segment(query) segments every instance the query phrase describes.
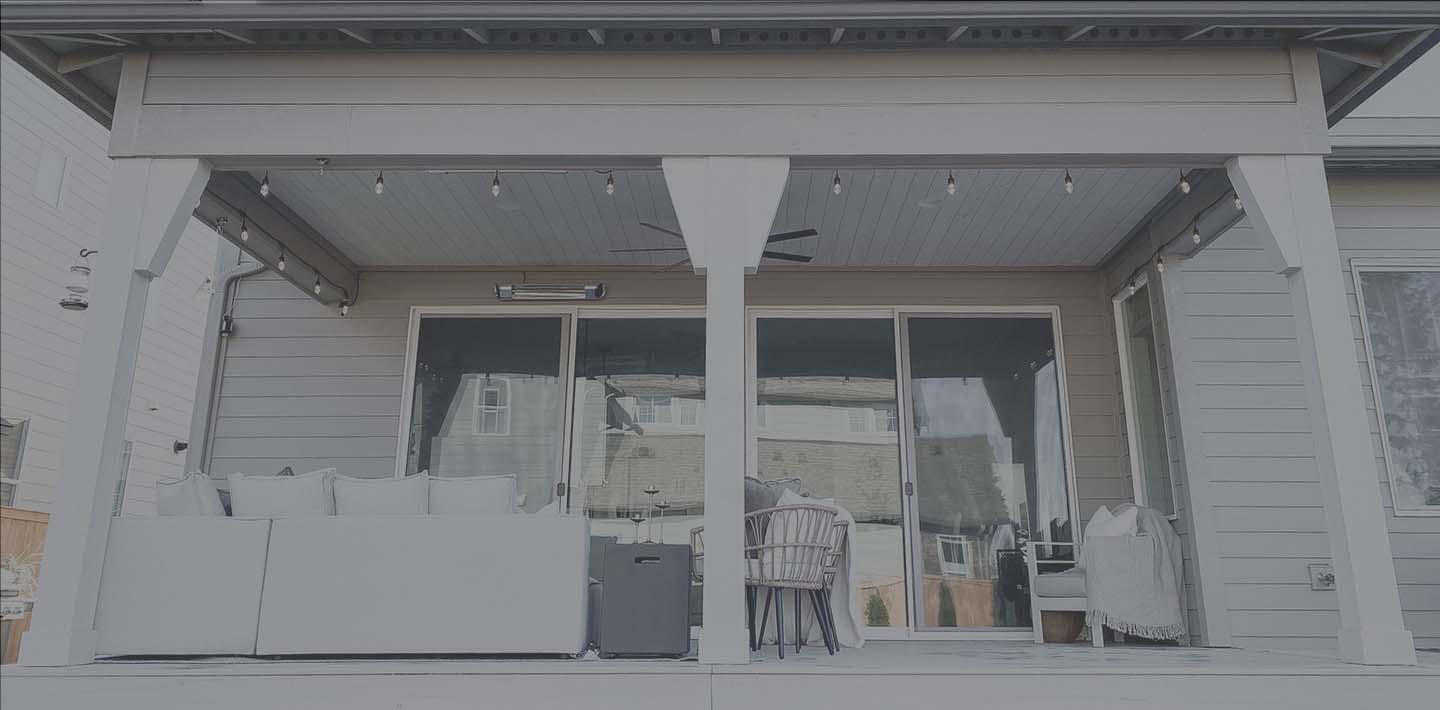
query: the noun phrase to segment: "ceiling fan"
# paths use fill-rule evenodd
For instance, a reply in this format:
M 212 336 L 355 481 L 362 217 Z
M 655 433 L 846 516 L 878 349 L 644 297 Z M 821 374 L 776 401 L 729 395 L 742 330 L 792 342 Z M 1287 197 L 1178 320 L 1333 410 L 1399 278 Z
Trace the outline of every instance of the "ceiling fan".
M 799 230 L 778 233 L 769 235 L 765 244 L 771 244 L 799 239 L 819 235 L 813 227 Z M 768 250 L 762 251 L 762 258 L 766 258 L 807 264 L 813 260 L 813 256 L 772 251 Z M 659 252 L 668 251 L 686 251 L 686 247 L 676 247 L 621 249 L 610 249 L 610 253 Z M 683 239 L 683 235 L 679 232 L 645 222 L 639 222 L 641 226 L 657 231 L 678 239 Z M 662 273 L 683 266 L 691 261 L 688 257 L 660 269 Z

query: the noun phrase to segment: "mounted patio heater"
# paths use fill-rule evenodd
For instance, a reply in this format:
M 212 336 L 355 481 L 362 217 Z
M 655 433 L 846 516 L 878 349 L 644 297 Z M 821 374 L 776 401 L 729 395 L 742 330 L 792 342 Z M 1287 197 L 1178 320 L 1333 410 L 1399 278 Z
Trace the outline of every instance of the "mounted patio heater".
M 505 285 L 497 284 L 495 288 L 496 298 L 501 301 L 594 301 L 603 299 L 607 293 L 604 283 L 586 284 L 557 284 L 523 283 Z

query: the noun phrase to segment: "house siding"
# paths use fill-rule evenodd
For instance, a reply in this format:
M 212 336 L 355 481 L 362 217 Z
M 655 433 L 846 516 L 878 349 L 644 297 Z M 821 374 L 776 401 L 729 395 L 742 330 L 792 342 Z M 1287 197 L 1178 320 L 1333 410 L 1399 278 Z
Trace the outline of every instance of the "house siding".
M 0 415 L 29 421 L 15 498 L 15 507 L 48 512 L 61 473 L 66 421 L 74 399 L 79 354 L 89 312 L 66 312 L 57 306 L 79 249 L 105 249 L 103 223 L 111 166 L 106 150 L 108 131 L 5 56 L 0 80 L 0 237 Z M 192 221 L 162 277 L 153 283 L 144 323 L 126 438 L 133 443 L 123 511 L 131 514 L 153 511 L 155 480 L 181 474 L 184 457 L 173 453 L 173 442 L 186 440 L 205 321 L 206 298 L 196 291 L 213 272 L 217 241 L 213 232 Z M 37 173 L 63 158 L 64 170 L 57 205 L 36 194 Z
M 403 384 L 408 318 L 411 305 L 494 305 L 493 283 L 522 280 L 519 272 L 369 272 L 362 275 L 361 298 L 344 319 L 271 274 L 246 279 L 239 287 L 235 308 L 236 332 L 228 340 L 208 470 L 219 476 L 235 472 L 270 473 L 286 466 L 314 468 L 336 466 L 349 475 L 385 476 L 394 474 Z M 1109 305 L 1099 272 L 791 272 L 776 269 L 749 279 L 746 298 L 751 306 L 1056 305 L 1060 307 L 1079 506 L 1085 518 L 1100 504 L 1113 505 L 1131 499 L 1130 483 L 1122 472 L 1116 347 L 1109 316 Z M 704 281 L 690 274 L 646 274 L 633 271 L 612 273 L 527 273 L 530 280 L 604 280 L 610 291 L 605 305 L 703 305 Z

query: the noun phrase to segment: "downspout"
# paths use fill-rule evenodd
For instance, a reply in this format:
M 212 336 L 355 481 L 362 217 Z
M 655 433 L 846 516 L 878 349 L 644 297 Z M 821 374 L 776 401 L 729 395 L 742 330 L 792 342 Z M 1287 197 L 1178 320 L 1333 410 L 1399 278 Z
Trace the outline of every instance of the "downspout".
M 219 286 L 212 295 L 206 323 L 206 335 L 197 379 L 185 468 L 187 472 L 205 470 L 210 452 L 210 439 L 217 413 L 226 352 L 233 319 L 233 300 L 241 279 L 265 272 L 269 268 L 262 264 L 242 263 L 218 276 Z M 241 251 L 234 244 L 221 240 L 217 262 L 240 262 Z

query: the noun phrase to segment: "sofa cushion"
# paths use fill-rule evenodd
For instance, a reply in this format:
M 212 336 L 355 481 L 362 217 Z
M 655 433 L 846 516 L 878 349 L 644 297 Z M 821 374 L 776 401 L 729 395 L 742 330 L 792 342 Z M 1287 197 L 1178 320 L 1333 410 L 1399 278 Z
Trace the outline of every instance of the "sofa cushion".
M 334 498 L 332 490 L 332 479 L 336 469 L 327 468 L 293 476 L 253 476 L 235 473 L 229 477 L 233 516 L 239 517 L 262 518 L 278 518 L 333 515 L 334 511 Z
M 423 515 L 429 513 L 429 475 L 422 473 L 402 478 L 360 478 L 336 475 L 333 480 L 336 515 Z
M 156 500 L 157 514 L 163 517 L 180 516 L 203 517 L 224 517 L 226 513 L 219 494 L 210 478 L 203 473 L 198 471 L 187 474 L 179 480 L 156 482 Z
M 429 490 L 429 512 L 433 515 L 505 515 L 516 513 L 517 491 L 517 478 L 512 475 L 498 476 L 441 478 L 431 476 Z
M 765 481 L 747 476 L 744 480 L 744 498 L 745 512 L 752 512 L 777 506 L 782 494 L 787 490 L 796 493 L 800 493 L 800 479 L 787 479 L 771 481 Z
M 1085 575 L 1083 570 L 1077 568 L 1062 572 L 1038 574 L 1034 583 L 1036 595 L 1042 597 L 1058 597 L 1065 598 L 1085 596 Z

